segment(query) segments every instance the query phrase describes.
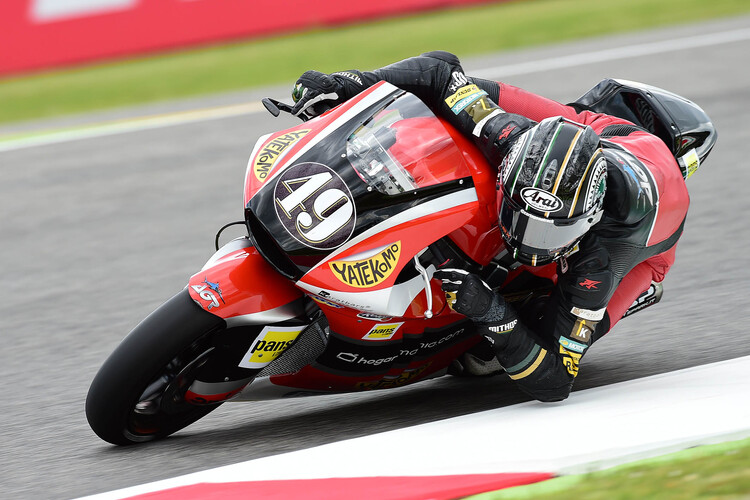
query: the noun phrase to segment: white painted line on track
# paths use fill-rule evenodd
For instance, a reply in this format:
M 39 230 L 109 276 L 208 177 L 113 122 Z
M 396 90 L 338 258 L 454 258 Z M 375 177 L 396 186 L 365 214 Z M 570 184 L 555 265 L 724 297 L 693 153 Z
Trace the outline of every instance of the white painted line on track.
M 0 152 L 68 142 L 77 140 L 101 137 L 185 124 L 226 118 L 230 117 L 257 113 L 265 109 L 260 102 L 252 102 L 243 104 L 193 110 L 189 111 L 163 114 L 115 121 L 87 126 L 32 134 L 4 139 L 0 136 Z
M 0 137 L 0 152 L 9 151 L 132 132 L 257 113 L 265 110 L 259 101 L 250 103 L 138 118 L 55 131 L 37 133 L 20 137 Z M 711 46 L 750 39 L 750 28 L 746 28 L 633 45 L 538 60 L 471 71 L 472 75 L 483 78 L 497 78 L 549 70 L 566 68 L 601 62 Z
M 750 28 L 672 39 L 613 48 L 543 59 L 510 65 L 499 66 L 472 71 L 472 75 L 482 78 L 496 78 L 578 66 L 623 59 L 691 49 L 741 41 L 750 39 Z
M 576 392 L 565 402 L 549 404 L 530 402 L 264 458 L 92 496 L 86 500 L 105 500 L 127 497 L 191 484 L 343 477 L 419 476 L 522 472 L 572 473 L 597 469 L 680 450 L 696 445 L 716 443 L 750 436 L 750 386 L 747 382 L 750 360 L 750 356 Z

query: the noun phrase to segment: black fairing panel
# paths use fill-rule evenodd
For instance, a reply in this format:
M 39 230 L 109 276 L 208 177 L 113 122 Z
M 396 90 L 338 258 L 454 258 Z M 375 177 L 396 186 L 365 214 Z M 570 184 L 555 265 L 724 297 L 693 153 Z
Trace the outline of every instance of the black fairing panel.
M 580 111 L 585 110 L 612 115 L 630 121 L 662 139 L 677 159 L 685 155 L 694 148 L 702 164 L 717 140 L 717 132 L 709 117 L 701 108 L 691 101 L 668 91 L 648 85 L 624 80 L 605 79 L 570 105 Z
M 296 280 L 345 242 L 381 222 L 416 205 L 422 204 L 441 196 L 473 186 L 473 179 L 469 177 L 411 190 L 398 194 L 384 194 L 369 187 L 352 166 L 346 150 L 347 139 L 376 111 L 388 104 L 387 98 L 332 130 L 328 136 L 298 158 L 259 190 L 245 207 L 246 223 L 258 250 L 269 263 L 285 277 Z M 316 212 L 310 209 L 320 200 L 319 193 L 324 190 L 329 192 L 333 189 L 341 191 L 340 201 L 330 198 L 321 203 L 325 208 L 319 219 L 311 218 L 309 226 L 312 232 L 338 211 L 350 218 L 348 222 L 334 225 L 335 230 L 322 231 L 324 238 L 306 240 L 298 227 L 292 227 L 290 221 L 298 220 L 299 211 Z M 402 113 L 418 115 L 427 109 L 416 98 L 400 99 L 399 108 Z M 316 175 L 328 178 L 324 189 L 320 186 L 307 197 L 295 197 L 291 192 L 304 191 L 297 186 L 316 183 L 311 177 Z M 283 208 L 278 200 L 296 199 Z M 396 96 L 404 94 L 400 90 Z M 307 207 L 294 212 L 299 207 Z

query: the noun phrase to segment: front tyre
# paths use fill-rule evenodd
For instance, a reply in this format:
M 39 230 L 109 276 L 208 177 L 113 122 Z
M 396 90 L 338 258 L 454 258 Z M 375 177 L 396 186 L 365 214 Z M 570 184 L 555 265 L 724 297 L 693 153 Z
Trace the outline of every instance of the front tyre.
M 122 342 L 104 363 L 93 380 L 86 399 L 86 416 L 93 431 L 105 441 L 118 445 L 126 445 L 165 437 L 191 424 L 218 407 L 220 403 L 202 406 L 192 405 L 184 400 L 184 394 L 194 379 L 194 375 L 210 356 L 214 334 L 225 328 L 224 320 L 205 311 L 193 301 L 187 290 L 183 290 L 165 303 L 140 323 Z

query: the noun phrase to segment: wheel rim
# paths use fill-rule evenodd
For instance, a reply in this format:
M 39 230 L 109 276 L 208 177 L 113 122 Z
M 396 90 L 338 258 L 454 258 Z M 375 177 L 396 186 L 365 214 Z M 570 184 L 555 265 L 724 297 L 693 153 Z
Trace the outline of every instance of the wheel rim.
M 207 407 L 192 405 L 184 400 L 185 393 L 195 378 L 195 374 L 208 360 L 214 350 L 209 341 L 210 335 L 205 335 L 165 365 L 161 372 L 154 377 L 134 403 L 128 415 L 126 425 L 123 431 L 126 438 L 135 442 L 150 441 L 162 435 L 171 433 L 174 427 L 180 428 L 183 422 L 192 418 L 195 414 L 204 412 Z

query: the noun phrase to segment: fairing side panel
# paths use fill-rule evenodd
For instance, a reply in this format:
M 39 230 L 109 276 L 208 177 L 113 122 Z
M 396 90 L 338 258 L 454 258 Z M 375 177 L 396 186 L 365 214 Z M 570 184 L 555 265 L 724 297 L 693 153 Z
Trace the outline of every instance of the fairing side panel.
M 247 238 L 240 238 L 229 243 L 217 252 L 207 263 L 202 270 L 191 277 L 188 284 L 188 290 L 194 301 L 207 311 L 226 320 L 228 326 L 236 326 L 244 324 L 265 324 L 276 323 L 303 315 L 302 292 L 271 268 Z

